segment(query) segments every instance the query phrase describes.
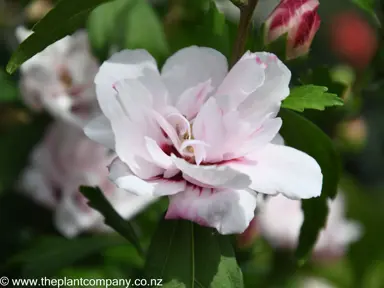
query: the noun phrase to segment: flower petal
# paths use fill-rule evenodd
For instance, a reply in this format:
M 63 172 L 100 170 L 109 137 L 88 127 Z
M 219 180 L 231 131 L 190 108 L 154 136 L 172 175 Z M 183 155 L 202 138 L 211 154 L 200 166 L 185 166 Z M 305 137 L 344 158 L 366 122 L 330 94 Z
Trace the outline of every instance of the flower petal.
M 253 118 L 261 119 L 271 112 L 277 113 L 280 106 L 280 102 L 286 98 L 289 94 L 289 84 L 291 77 L 291 72 L 274 54 L 266 52 L 251 53 L 255 57 L 265 65 L 265 80 L 262 86 L 261 86 L 242 102 L 239 106 L 239 112 L 245 117 L 253 116 Z
M 157 196 L 146 195 L 144 196 L 139 196 L 122 189 L 115 189 L 112 195 L 109 196 L 108 199 L 119 214 L 125 219 L 131 219 L 143 210 L 148 206 L 157 200 L 159 200 Z
M 237 147 L 237 149 L 232 152 L 232 158 L 239 158 L 245 156 L 253 151 L 256 151 L 262 148 L 273 140 L 276 136 L 282 125 L 282 118 L 273 118 L 271 119 L 266 119 L 263 124 L 254 131 L 245 139 L 243 143 Z
M 199 166 L 189 163 L 183 159 L 177 157 L 172 154 L 172 158 L 177 168 L 179 168 L 183 173 L 185 175 L 199 182 L 207 187 L 212 187 L 231 188 L 236 189 L 247 188 L 250 183 L 250 178 L 246 175 L 227 166 L 221 165 L 201 165 Z
M 141 121 L 144 117 L 143 112 L 146 108 L 152 108 L 152 96 L 150 93 L 142 83 L 136 79 L 124 79 L 114 83 L 114 88 L 117 92 L 117 97 L 124 111 L 130 120 L 137 122 Z
M 277 195 L 266 200 L 257 217 L 258 222 L 261 230 L 261 234 L 274 246 L 288 248 L 292 248 L 296 246 L 300 232 L 300 228 L 303 222 L 304 218 L 301 208 L 301 201 L 293 200 L 287 198 L 282 195 Z
M 96 142 L 112 150 L 116 149 L 115 148 L 115 143 L 114 136 L 111 125 L 109 121 L 104 115 L 100 115 L 89 122 L 84 128 L 84 132 L 87 137 Z
M 40 169 L 37 167 L 29 167 L 24 170 L 22 174 L 18 184 L 21 191 L 30 197 L 35 201 L 44 206 L 48 208 L 53 208 L 57 204 L 57 200 L 54 194 L 52 185 L 47 177 L 44 173 L 44 169 Z
M 321 193 L 322 185 L 322 175 L 320 167 L 316 161 L 308 155 L 300 151 L 290 147 L 272 144 L 268 144 L 267 146 L 250 157 L 255 162 L 254 164 L 236 163 L 229 163 L 228 166 L 248 175 L 252 181 L 250 188 L 258 192 L 273 195 L 279 192 L 292 199 L 306 199 L 314 197 L 318 197 Z
M 72 238 L 84 231 L 94 227 L 102 224 L 102 217 L 99 213 L 92 209 L 88 207 L 87 211 L 81 208 L 79 203 L 77 203 L 77 199 L 72 193 L 66 195 L 59 204 L 56 208 L 56 212 L 54 218 L 55 225 L 59 231 L 65 236 L 69 238 Z
M 214 49 L 203 47 L 192 46 L 180 50 L 173 55 L 167 60 L 162 69 L 162 76 L 165 84 L 170 92 L 173 104 L 177 103 L 178 99 L 185 90 L 189 88 L 195 87 L 199 84 L 211 80 L 211 85 L 215 88 L 219 85 L 224 78 L 227 72 L 227 61 L 224 55 Z
M 106 61 L 101 65 L 99 72 L 96 76 L 95 81 L 96 84 L 104 84 L 108 85 L 112 90 L 112 85 L 117 82 L 123 79 L 133 79 L 137 78 L 142 75 L 145 68 L 155 71 L 157 71 L 157 65 L 155 60 L 146 50 L 140 49 L 135 50 L 125 50 L 118 52 L 114 54 Z
M 211 80 L 207 81 L 199 84 L 193 87 L 189 88 L 182 93 L 176 104 L 176 108 L 180 111 L 180 113 L 190 120 L 194 118 L 197 114 L 202 106 L 205 102 L 209 94 L 213 91 L 213 87 L 211 85 Z
M 218 106 L 216 102 L 215 98 L 211 97 L 203 106 L 193 123 L 193 134 L 195 138 L 202 141 L 210 147 L 206 147 L 207 153 L 205 161 L 210 162 L 218 162 L 222 160 L 223 150 L 219 148 L 223 148 L 223 143 L 226 143 L 226 131 L 224 126 L 223 119 L 222 110 Z
M 115 54 L 108 60 L 101 65 L 100 69 L 95 78 L 96 92 L 100 107 L 104 114 L 111 120 L 117 118 L 121 118 L 124 112 L 118 100 L 116 92 L 114 88 L 114 84 L 124 79 L 136 79 L 141 76 L 146 75 L 145 73 L 149 71 L 156 73 L 158 72 L 155 60 L 147 51 L 139 49 L 140 50 L 124 50 Z
M 119 188 L 123 189 L 140 196 L 155 196 L 172 195 L 185 190 L 186 184 L 185 180 L 180 180 L 166 179 L 156 178 L 153 180 L 143 180 L 138 177 L 134 175 L 127 165 L 123 163 L 120 159 L 116 158 L 112 163 L 109 168 L 110 173 L 109 177 Z
M 170 156 L 167 155 L 159 146 L 154 140 L 148 137 L 145 137 L 145 141 L 146 147 L 154 162 L 155 163 L 160 167 L 166 169 L 166 170 L 176 168 Z
M 246 190 L 219 190 L 207 188 L 203 188 L 194 186 L 189 186 L 185 192 L 170 196 L 170 203 L 165 219 L 184 219 L 193 221 L 203 226 L 207 226 L 215 228 L 222 234 L 227 234 L 242 233 L 249 225 L 254 216 L 254 211 L 256 207 L 256 198 Z
M 230 102 L 226 108 L 229 110 L 236 110 L 237 106 L 243 101 L 252 93 L 257 89 L 263 85 L 265 78 L 265 68 L 262 62 L 256 60 L 260 58 L 258 58 L 255 53 L 247 52 L 234 66 L 229 72 L 217 90 L 216 97 L 224 96 L 229 95 L 230 97 L 228 99 Z M 229 112 L 225 110 L 224 112 Z

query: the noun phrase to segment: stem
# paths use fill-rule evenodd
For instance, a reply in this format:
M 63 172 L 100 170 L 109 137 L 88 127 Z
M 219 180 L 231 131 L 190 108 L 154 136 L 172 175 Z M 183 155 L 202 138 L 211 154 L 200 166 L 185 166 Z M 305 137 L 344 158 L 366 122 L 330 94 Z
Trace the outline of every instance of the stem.
M 253 13 L 258 2 L 258 0 L 249 0 L 244 3 L 238 5 L 240 12 L 240 19 L 235 43 L 233 49 L 231 61 L 231 67 L 237 62 L 244 52 L 248 33 Z

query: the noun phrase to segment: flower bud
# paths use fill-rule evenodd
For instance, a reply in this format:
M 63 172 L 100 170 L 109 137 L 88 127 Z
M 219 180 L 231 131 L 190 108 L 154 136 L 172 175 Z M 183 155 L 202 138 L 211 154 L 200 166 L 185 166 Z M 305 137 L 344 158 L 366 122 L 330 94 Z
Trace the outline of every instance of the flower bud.
M 265 37 L 264 42 L 266 45 L 276 40 L 280 37 L 287 33 L 286 54 L 286 59 L 293 59 L 307 54 L 313 39 L 320 25 L 320 18 L 317 12 L 319 5 L 319 0 L 282 0 L 278 6 L 276 7 L 268 18 L 265 24 Z

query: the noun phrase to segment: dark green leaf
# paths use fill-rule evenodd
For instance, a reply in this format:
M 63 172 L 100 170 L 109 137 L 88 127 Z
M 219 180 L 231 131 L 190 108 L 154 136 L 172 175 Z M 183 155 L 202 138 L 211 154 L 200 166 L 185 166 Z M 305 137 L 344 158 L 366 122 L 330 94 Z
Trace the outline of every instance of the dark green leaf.
M 132 4 L 132 0 L 115 0 L 115 1 L 101 5 L 92 11 L 88 19 L 87 26 L 88 34 L 91 46 L 94 52 L 102 61 L 107 59 L 109 53 L 110 47 L 116 43 L 117 34 L 121 34 L 122 32 L 116 19 L 120 13 L 124 10 L 126 6 Z
M 171 52 L 175 52 L 185 47 L 193 45 L 203 46 L 213 48 L 219 51 L 229 58 L 232 46 L 231 37 L 230 39 L 231 33 L 236 34 L 237 30 L 236 25 L 227 21 L 222 13 L 217 8 L 213 1 L 185 1 L 183 5 L 176 6 L 176 1 L 169 11 L 168 15 L 166 15 L 165 24 Z
M 305 219 L 301 229 L 298 246 L 296 252 L 296 256 L 301 262 L 306 260 L 310 253 L 317 239 L 319 231 L 325 225 L 328 211 L 327 200 L 336 196 L 341 167 L 339 156 L 335 150 L 332 142 L 329 137 L 322 132 L 318 127 L 303 117 L 294 112 L 284 109 L 279 112 L 283 122 L 281 133 L 287 145 L 302 151 L 313 157 L 317 161 L 321 168 L 323 176 L 323 185 L 320 197 L 301 201 Z
M 53 275 L 62 269 L 73 264 L 77 261 L 81 260 L 108 247 L 119 245 L 124 245 L 125 241 L 123 238 L 112 236 L 93 236 L 95 237 L 73 239 L 69 240 L 61 237 L 52 237 L 43 239 L 29 249 L 20 253 L 12 259 L 10 264 L 14 264 L 21 263 L 22 267 L 22 276 L 29 278 L 33 277 L 34 278 Z
M 80 191 L 89 201 L 89 205 L 100 212 L 105 218 L 105 223 L 111 227 L 120 234 L 133 244 L 139 253 L 144 253 L 140 245 L 139 240 L 135 232 L 130 223 L 125 220 L 117 213 L 113 207 L 106 198 L 103 193 L 99 188 L 95 187 L 95 188 L 91 187 L 81 186 Z
M 267 45 L 266 46 L 264 50 L 275 54 L 280 59 L 283 61 L 286 61 L 287 59 L 287 45 L 288 39 L 287 41 L 288 34 L 286 33 Z M 263 29 L 262 32 L 266 34 L 264 26 L 261 28 Z M 264 34 L 262 34 L 262 37 L 264 37 Z
M 0 70 L 0 88 L 1 92 L 0 97 L 0 103 L 3 102 L 9 102 L 18 100 L 18 90 L 16 85 L 10 81 L 7 74 L 2 70 Z
M 335 94 L 327 93 L 327 87 L 312 85 L 305 85 L 292 88 L 289 96 L 282 102 L 282 107 L 301 112 L 305 109 L 310 109 L 323 110 L 327 107 L 338 106 L 342 106 L 344 101 Z
M 354 3 L 363 9 L 372 14 L 373 13 L 374 13 L 375 4 L 375 0 L 352 0 Z
M 231 244 L 228 236 L 220 235 L 212 229 L 200 226 L 191 222 L 182 220 L 176 221 L 163 219 L 160 223 L 151 243 L 146 262 L 146 275 L 152 279 L 162 279 L 166 287 L 198 287 L 202 288 L 209 287 L 243 287 L 243 282 L 242 273 L 237 264 Z
M 80 1 L 76 0 L 61 0 L 44 18 L 37 23 L 33 29 L 35 32 L 22 43 L 14 53 L 9 61 L 6 69 L 8 73 L 12 73 L 16 71 L 20 65 L 33 56 L 44 49 L 51 44 L 72 33 L 82 26 L 87 18 L 89 13 L 100 4 L 107 2 L 112 0 L 84 0 Z
M 132 49 L 137 49 L 141 48 L 146 50 L 160 62 L 166 59 L 169 55 L 169 50 L 162 23 L 151 6 L 147 1 L 136 0 L 122 12 L 121 17 L 125 17 L 125 22 L 123 26 L 124 31 L 123 48 Z M 120 27 L 116 27 L 119 32 Z

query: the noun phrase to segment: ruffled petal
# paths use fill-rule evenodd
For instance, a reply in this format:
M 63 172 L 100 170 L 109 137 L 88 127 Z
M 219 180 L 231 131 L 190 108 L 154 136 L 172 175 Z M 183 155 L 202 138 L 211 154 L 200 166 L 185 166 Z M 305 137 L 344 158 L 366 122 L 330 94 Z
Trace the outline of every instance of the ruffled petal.
M 104 115 L 100 115 L 89 122 L 84 128 L 84 132 L 87 137 L 96 142 L 110 149 L 114 150 L 115 148 L 115 143 L 113 131 L 111 125 L 109 121 Z
M 146 72 L 151 71 L 158 74 L 157 66 L 155 60 L 147 51 L 138 49 L 140 50 L 124 50 L 115 54 L 108 60 L 102 64 L 95 78 L 96 90 L 98 101 L 101 109 L 106 116 L 112 121 L 114 119 L 118 119 L 125 115 L 123 108 L 120 103 L 115 88 L 115 84 L 124 79 L 136 79 L 147 74 Z
M 202 185 L 206 187 L 214 187 L 229 188 L 238 189 L 247 188 L 250 184 L 250 179 L 247 175 L 233 169 L 227 166 L 221 165 L 201 165 L 199 166 L 189 163 L 183 159 L 177 157 L 172 154 L 172 158 L 177 168 L 181 170 L 183 174 L 197 181 Z
M 317 162 L 310 156 L 300 151 L 290 147 L 272 144 L 268 144 L 266 147 L 251 156 L 253 163 L 250 164 L 238 162 L 228 163 L 228 166 L 245 174 L 249 175 L 252 181 L 250 188 L 264 194 L 273 194 L 282 193 L 287 197 L 293 199 L 305 199 L 314 197 L 318 197 L 321 193 L 323 175 L 322 177 L 321 169 Z
M 254 216 L 254 211 L 256 207 L 256 198 L 246 190 L 220 190 L 190 186 L 185 192 L 170 196 L 170 203 L 165 219 L 184 219 L 193 221 L 201 225 L 216 228 L 220 234 L 227 234 L 242 233 L 249 225 Z
M 226 112 L 237 109 L 238 105 L 257 89 L 263 85 L 265 78 L 265 71 L 266 67 L 262 61 L 253 53 L 247 52 L 234 66 L 229 72 L 217 90 L 216 97 L 220 98 L 222 96 L 229 96 L 227 106 L 221 108 Z
M 112 163 L 109 168 L 110 173 L 109 178 L 120 188 L 128 191 L 137 195 L 144 196 L 155 196 L 172 195 L 184 191 L 186 186 L 186 182 L 183 179 L 177 180 L 161 178 L 156 178 L 152 180 L 144 180 L 134 175 L 127 165 L 126 165 L 120 160 L 117 157 Z
M 196 87 L 199 83 L 204 83 L 209 80 L 211 81 L 211 85 L 215 88 L 219 85 L 224 78 L 227 72 L 227 61 L 224 55 L 214 49 L 203 47 L 192 46 L 187 48 L 182 49 L 177 52 L 167 60 L 162 69 L 162 76 L 165 84 L 170 92 L 172 103 L 176 104 L 179 98 L 186 89 Z
M 263 84 L 240 104 L 238 109 L 243 117 L 251 117 L 256 122 L 263 118 L 270 113 L 277 113 L 279 110 L 281 101 L 285 99 L 289 94 L 289 84 L 291 77 L 291 72 L 274 54 L 266 52 L 259 52 L 250 54 L 264 64 L 265 80 Z

